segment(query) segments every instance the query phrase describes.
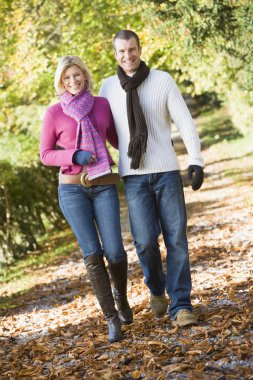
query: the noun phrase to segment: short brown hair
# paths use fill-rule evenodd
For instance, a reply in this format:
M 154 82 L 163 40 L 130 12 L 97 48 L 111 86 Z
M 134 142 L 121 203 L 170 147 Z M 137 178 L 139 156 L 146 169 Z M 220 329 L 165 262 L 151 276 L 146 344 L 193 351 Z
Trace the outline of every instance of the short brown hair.
M 134 31 L 130 30 L 119 30 L 121 31 L 117 32 L 112 41 L 114 50 L 115 50 L 115 40 L 118 39 L 128 40 L 133 37 L 134 37 L 138 45 L 139 48 L 140 46 L 140 41 L 138 36 Z

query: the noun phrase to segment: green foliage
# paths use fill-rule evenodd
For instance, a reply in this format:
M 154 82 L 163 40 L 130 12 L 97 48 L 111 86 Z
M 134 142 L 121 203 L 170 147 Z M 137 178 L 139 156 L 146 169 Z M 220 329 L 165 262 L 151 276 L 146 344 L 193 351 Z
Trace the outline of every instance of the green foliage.
M 241 132 L 246 135 L 252 131 L 253 115 L 253 89 L 250 91 L 246 91 L 241 89 L 235 84 L 233 84 L 231 90 L 227 95 L 227 100 L 229 113 L 232 121 L 234 125 L 238 126 Z
M 93 73 L 96 94 L 103 78 L 114 73 L 116 65 L 111 45 L 112 35 L 121 28 L 132 28 L 139 33 L 143 46 L 143 58 L 153 66 L 170 71 L 179 84 L 188 81 L 187 92 L 195 95 L 207 92 L 216 92 L 222 100 L 227 100 L 234 84 L 241 90 L 249 93 L 253 87 L 252 56 L 253 30 L 253 3 L 249 1 L 181 0 L 166 1 L 158 0 L 133 1 L 107 0 L 95 0 L 91 3 L 87 0 L 60 0 L 56 2 L 49 0 L 34 0 L 24 1 L 2 0 L 0 10 L 1 52 L 0 56 L 1 70 L 0 104 L 2 111 L 0 118 L 0 129 L 4 128 L 12 111 L 13 106 L 30 103 L 35 101 L 47 105 L 53 97 L 53 78 L 57 62 L 61 55 L 70 54 L 80 55 Z
M 127 1 L 123 2 L 119 0 L 95 0 L 91 3 L 87 0 L 60 0 L 56 2 L 51 0 L 34 0 L 24 1 L 2 0 L 0 7 L 0 30 L 1 34 L 0 47 L 0 63 L 1 67 L 0 78 L 0 136 L 9 126 L 13 129 L 14 108 L 20 105 L 28 105 L 34 103 L 48 105 L 54 97 L 53 79 L 57 63 L 61 56 L 71 54 L 81 56 L 93 74 L 95 94 L 98 90 L 103 77 L 114 72 L 116 65 L 112 50 L 111 39 L 115 32 L 120 28 L 124 28 L 129 21 L 129 10 L 132 14 L 135 26 L 142 25 L 140 8 L 136 8 Z
M 8 161 L 0 161 L 0 223 L 1 227 L 0 234 L 0 258 L 10 261 L 18 258 L 30 251 L 38 248 L 38 237 L 45 233 L 47 222 L 61 229 L 62 223 L 62 217 L 57 202 L 57 176 L 55 170 L 46 168 L 41 165 L 37 166 L 24 167 L 12 166 Z
M 28 103 L 35 100 L 46 104 L 53 95 L 53 77 L 57 62 L 61 55 L 73 54 L 81 56 L 94 73 L 95 83 L 106 73 L 113 71 L 111 65 L 113 57 L 111 46 L 111 38 L 114 32 L 127 24 L 129 6 L 128 2 L 123 3 L 118 0 L 95 0 L 91 3 L 87 0 L 82 1 L 72 0 L 60 0 L 56 2 L 51 0 L 39 1 L 35 0 L 25 1 L 11 1 L 3 0 L 1 13 L 2 23 L 1 29 L 3 38 L 1 43 L 2 53 L 0 60 L 2 67 L 1 79 L 3 92 L 2 99 L 5 103 L 5 107 L 15 104 Z M 138 11 L 134 11 L 138 23 Z M 10 20 L 15 20 L 14 24 Z
M 221 101 L 229 105 L 234 93 L 242 96 L 237 96 L 237 110 L 243 109 L 245 114 L 250 114 L 249 118 L 244 118 L 242 129 L 244 133 L 250 128 L 253 120 L 251 111 L 252 107 L 253 70 L 252 62 L 253 26 L 253 2 L 244 0 L 235 1 L 231 0 L 220 1 L 216 0 L 173 0 L 169 1 L 153 0 L 138 1 L 138 4 L 147 4 L 149 6 L 143 10 L 143 16 L 151 21 L 148 38 L 143 40 L 144 45 L 148 42 L 148 47 L 145 49 L 147 60 L 157 67 L 171 72 L 179 84 L 188 81 L 187 93 L 198 95 L 208 92 L 215 92 Z M 232 118 L 236 118 L 233 105 L 231 108 Z

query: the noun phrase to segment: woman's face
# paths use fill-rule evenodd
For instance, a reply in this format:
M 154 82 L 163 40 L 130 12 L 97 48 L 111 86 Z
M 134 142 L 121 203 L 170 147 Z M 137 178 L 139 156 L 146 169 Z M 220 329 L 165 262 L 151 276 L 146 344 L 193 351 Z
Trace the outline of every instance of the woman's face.
M 82 70 L 78 67 L 78 66 L 74 65 L 64 71 L 62 75 L 62 83 L 65 90 L 69 92 L 73 95 L 77 95 L 79 92 L 83 90 L 86 83 L 86 80 Z

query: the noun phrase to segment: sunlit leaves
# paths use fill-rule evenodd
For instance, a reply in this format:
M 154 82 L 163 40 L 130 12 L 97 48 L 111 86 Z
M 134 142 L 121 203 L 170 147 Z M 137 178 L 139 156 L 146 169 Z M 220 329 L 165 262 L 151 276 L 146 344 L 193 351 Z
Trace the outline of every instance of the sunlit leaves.
M 145 0 L 145 3 L 151 6 L 148 14 L 144 9 L 144 13 L 151 20 L 152 26 L 150 31 L 153 41 L 146 50 L 148 59 L 154 66 L 172 72 L 178 83 L 191 82 L 190 86 L 183 90 L 194 95 L 212 91 L 216 93 L 221 100 L 225 101 L 229 104 L 232 88 L 236 95 L 238 103 L 238 108 L 247 109 L 246 113 L 249 114 L 252 107 L 252 97 L 250 92 L 253 87 L 252 53 L 253 37 L 253 3 L 245 0 L 235 1 L 227 0 L 222 2 L 209 0 L 177 0 L 173 1 Z M 253 119 L 242 126 L 244 131 L 251 127 Z M 245 92 L 244 101 L 241 101 L 240 91 Z M 154 17 L 149 17 L 151 12 Z
M 117 0 L 109 0 L 105 1 L 95 0 L 92 4 L 88 1 L 61 0 L 56 2 L 50 0 L 40 1 L 31 0 L 27 2 L 21 1 L 3 9 L 6 13 L 2 26 L 4 39 L 2 43 L 3 47 L 3 59 L 4 65 L 2 79 L 7 91 L 7 97 L 5 101 L 11 105 L 14 100 L 25 102 L 29 102 L 35 99 L 43 100 L 53 96 L 52 88 L 48 88 L 42 84 L 50 79 L 52 81 L 56 63 L 61 55 L 72 54 L 80 55 L 94 71 L 94 76 L 97 81 L 102 72 L 108 71 L 108 67 L 103 68 L 106 62 L 99 66 L 99 61 L 107 56 L 102 54 L 105 49 L 109 55 L 109 59 L 107 65 L 111 64 L 113 56 L 111 50 L 111 38 L 114 32 L 124 25 L 129 13 L 129 7 L 139 18 L 137 9 L 127 2 L 123 3 Z

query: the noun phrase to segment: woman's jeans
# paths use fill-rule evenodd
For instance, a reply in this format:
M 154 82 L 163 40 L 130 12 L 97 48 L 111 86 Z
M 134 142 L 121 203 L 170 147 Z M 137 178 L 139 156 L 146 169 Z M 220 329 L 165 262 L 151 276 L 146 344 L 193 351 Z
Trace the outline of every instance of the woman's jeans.
M 124 260 L 126 256 L 122 240 L 120 221 L 118 192 L 115 185 L 97 186 L 86 188 L 81 185 L 67 184 L 59 184 L 58 190 L 59 202 L 62 212 L 73 231 L 83 252 L 84 260 L 88 255 L 99 254 L 104 255 L 108 260 L 114 263 Z
M 191 283 L 188 248 L 186 229 L 186 210 L 182 182 L 179 170 L 167 172 L 141 175 L 132 175 L 123 177 L 130 218 L 131 229 L 140 263 L 143 270 L 146 284 L 153 295 L 162 295 L 166 289 L 171 301 L 169 309 L 170 316 L 173 318 L 180 309 L 192 310 L 190 299 Z M 161 257 L 158 242 L 158 236 L 162 232 L 167 251 L 166 262 L 166 277 L 163 271 Z

